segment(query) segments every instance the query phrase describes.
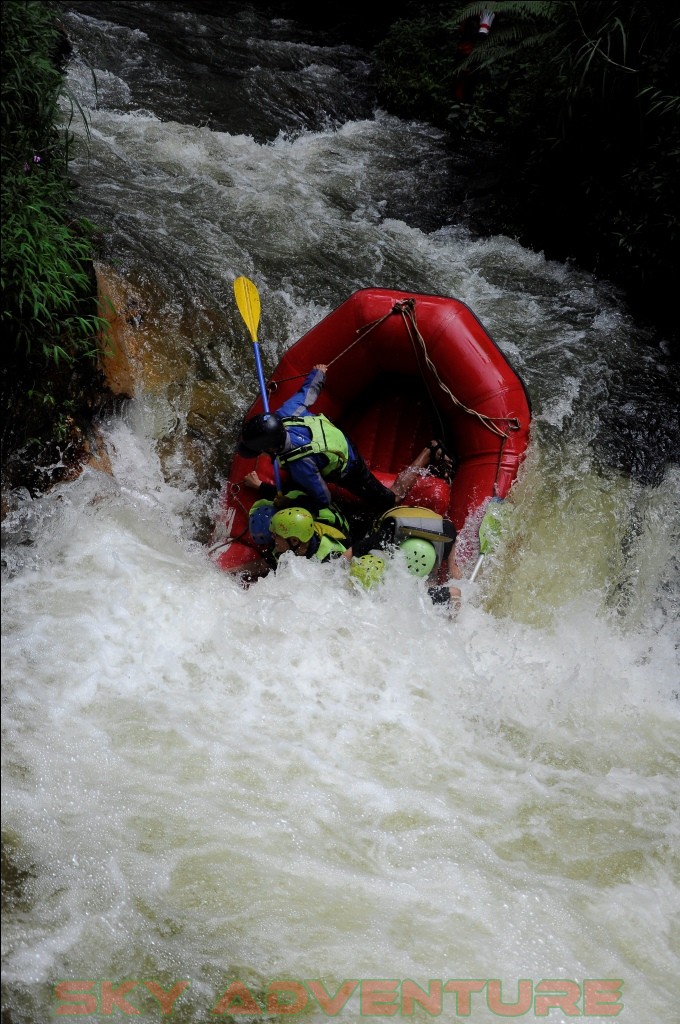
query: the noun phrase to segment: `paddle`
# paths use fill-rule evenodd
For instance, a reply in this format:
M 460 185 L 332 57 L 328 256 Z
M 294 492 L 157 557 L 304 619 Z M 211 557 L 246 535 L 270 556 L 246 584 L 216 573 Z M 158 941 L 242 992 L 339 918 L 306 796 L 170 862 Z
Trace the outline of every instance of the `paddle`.
M 474 582 L 487 554 L 491 551 L 501 529 L 503 515 L 505 510 L 501 498 L 491 498 L 479 527 L 480 554 L 470 578 L 470 582 Z
M 244 276 L 238 276 L 234 282 L 234 293 L 237 306 L 252 338 L 258 377 L 264 412 L 269 413 L 269 405 L 257 334 L 261 307 L 259 293 L 254 283 Z M 274 471 L 277 489 L 281 492 L 281 483 L 278 465 L 274 459 Z

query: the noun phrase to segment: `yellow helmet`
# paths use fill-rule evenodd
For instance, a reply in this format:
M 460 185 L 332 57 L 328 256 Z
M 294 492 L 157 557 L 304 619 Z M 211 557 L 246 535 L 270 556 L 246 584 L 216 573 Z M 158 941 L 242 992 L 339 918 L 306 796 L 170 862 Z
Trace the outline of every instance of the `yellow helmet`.
M 303 543 L 309 542 L 314 533 L 314 521 L 310 512 L 300 507 L 293 507 L 285 509 L 281 509 L 271 518 L 270 529 L 273 534 L 285 539 L 294 538 Z

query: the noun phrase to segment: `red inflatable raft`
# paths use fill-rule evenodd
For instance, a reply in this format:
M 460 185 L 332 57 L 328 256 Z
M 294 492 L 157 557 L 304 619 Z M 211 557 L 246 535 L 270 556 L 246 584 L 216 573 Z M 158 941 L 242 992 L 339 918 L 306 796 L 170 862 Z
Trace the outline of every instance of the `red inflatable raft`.
M 304 378 L 316 363 L 328 364 L 326 383 L 312 411 L 324 413 L 352 439 L 374 474 L 388 487 L 431 439 L 442 439 L 456 466 L 451 484 L 433 476 L 420 477 L 402 504 L 424 505 L 450 518 L 459 532 L 471 517 L 478 517 L 491 497 L 505 498 L 515 480 L 528 445 L 531 413 L 526 387 L 471 310 L 463 302 L 447 297 L 367 287 L 353 294 L 287 350 L 267 385 L 269 406 L 272 413 L 301 387 Z M 262 480 L 274 482 L 272 460 L 264 454 L 254 462 L 235 454 L 222 495 L 210 552 L 220 569 L 241 572 L 261 557 L 248 532 L 248 511 L 258 493 L 243 484 L 244 476 L 254 468 Z M 331 487 L 340 505 L 354 500 L 340 489 Z M 246 418 L 264 410 L 260 396 L 246 413 Z

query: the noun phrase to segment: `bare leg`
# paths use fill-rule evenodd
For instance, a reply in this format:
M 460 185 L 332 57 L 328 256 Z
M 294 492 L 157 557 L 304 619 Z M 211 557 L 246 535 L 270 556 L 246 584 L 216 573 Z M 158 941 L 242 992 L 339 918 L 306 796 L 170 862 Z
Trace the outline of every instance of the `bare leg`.
M 451 598 L 451 608 L 452 614 L 456 614 L 461 605 L 461 589 L 456 585 L 456 581 L 462 579 L 462 571 L 457 561 L 456 554 L 456 543 L 453 544 L 447 560 L 447 566 L 449 577 L 449 590 Z
M 431 454 L 431 450 L 429 446 L 422 450 L 415 460 L 398 475 L 395 481 L 390 488 L 394 494 L 397 502 L 401 502 L 414 484 L 418 477 L 422 475 L 421 471 L 429 465 Z

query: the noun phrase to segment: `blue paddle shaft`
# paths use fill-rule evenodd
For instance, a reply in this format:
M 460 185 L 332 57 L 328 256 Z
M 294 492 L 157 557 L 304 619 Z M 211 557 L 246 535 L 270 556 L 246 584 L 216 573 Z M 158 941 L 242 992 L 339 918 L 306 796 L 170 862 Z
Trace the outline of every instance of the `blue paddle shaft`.
M 265 413 L 269 413 L 269 406 L 260 352 L 258 342 L 253 342 L 257 372 L 263 405 Z
M 265 413 L 269 413 L 269 405 L 258 342 L 253 342 L 257 371 L 263 405 Z M 277 490 L 281 493 L 281 482 L 279 468 L 276 459 L 273 459 L 273 467 Z

